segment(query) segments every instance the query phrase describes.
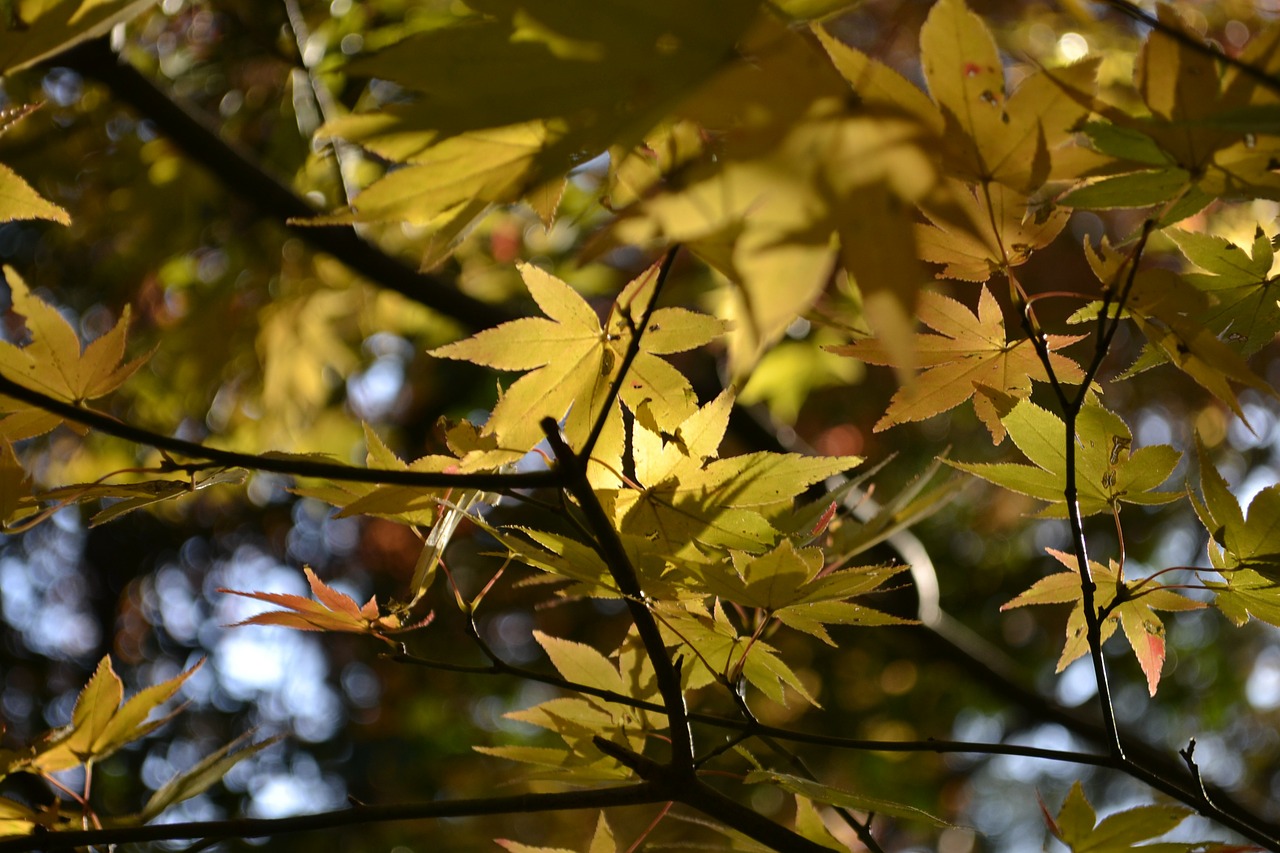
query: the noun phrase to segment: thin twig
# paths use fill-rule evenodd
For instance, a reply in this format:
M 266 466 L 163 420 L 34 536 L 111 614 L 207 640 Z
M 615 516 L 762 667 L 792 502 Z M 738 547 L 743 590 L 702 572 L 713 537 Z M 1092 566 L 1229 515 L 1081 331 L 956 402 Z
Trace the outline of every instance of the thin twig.
M 1167 24 L 1128 0 L 1094 0 L 1110 7 L 1168 37 L 1188 48 L 1218 61 L 1239 71 L 1272 91 L 1280 93 L 1280 79 L 1249 63 L 1227 54 L 1212 44 L 1206 43 L 1177 27 Z
M 643 337 L 655 310 L 658 299 L 680 249 L 679 243 L 669 248 L 660 266 L 654 288 L 637 325 L 629 313 L 631 305 L 625 306 L 628 313 L 624 315 L 627 321 L 632 324 L 631 335 L 627 349 L 606 395 L 603 406 L 579 455 L 585 459 L 589 459 L 597 443 L 607 421 L 614 403 L 617 399 L 632 364 L 640 352 Z

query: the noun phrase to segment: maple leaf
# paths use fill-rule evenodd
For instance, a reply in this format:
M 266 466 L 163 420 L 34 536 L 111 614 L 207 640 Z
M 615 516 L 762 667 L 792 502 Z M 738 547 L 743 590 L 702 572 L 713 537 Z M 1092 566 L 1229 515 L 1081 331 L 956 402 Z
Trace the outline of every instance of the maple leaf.
M 1085 516 L 1117 509 L 1120 503 L 1156 505 L 1178 500 L 1182 493 L 1152 491 L 1169 477 L 1182 455 L 1169 445 L 1153 445 L 1131 451 L 1132 434 L 1120 418 L 1098 405 L 1085 405 L 1077 419 L 1076 479 L 1080 512 Z M 1064 490 L 1066 485 L 1065 424 L 1055 415 L 1023 399 L 1001 420 L 1015 444 L 1033 464 L 1003 463 L 968 463 L 943 460 L 948 464 L 1008 489 L 1050 503 L 1039 515 L 1043 517 L 1066 517 Z
M 1089 111 L 1061 86 L 1067 82 L 1078 91 L 1091 90 L 1098 62 L 1083 62 L 1051 73 L 1039 71 L 1026 78 L 1012 96 L 1006 97 L 1003 64 L 987 26 L 959 0 L 943 0 L 934 5 L 920 33 L 921 61 L 932 100 L 901 75 L 819 29 L 817 35 L 836 67 L 867 106 L 911 114 L 937 138 L 948 173 L 972 183 L 998 183 L 1018 192 L 1029 193 L 1040 187 L 1049 175 L 1053 155 L 1070 139 L 1075 126 Z
M 1065 141 L 1087 110 L 1056 87 L 1043 71 L 1032 76 L 1009 98 L 1006 93 L 1003 64 L 991 34 L 981 18 L 968 9 L 963 0 L 941 0 L 933 6 L 920 33 L 921 61 L 928 89 L 944 119 L 944 160 L 950 173 L 977 183 L 997 182 L 1027 193 L 1042 185 L 1050 172 L 1050 150 Z M 1080 86 L 1091 86 L 1097 65 L 1089 61 L 1060 72 Z
M 1033 252 L 1051 243 L 1066 225 L 1070 212 L 1064 209 L 1032 206 L 1028 197 L 997 183 L 974 187 L 950 180 L 951 194 L 941 205 L 922 204 L 922 211 L 931 222 L 914 226 L 921 259 L 945 265 L 938 277 L 978 282 L 986 281 L 1028 261 Z
M 107 34 L 115 25 L 124 23 L 153 5 L 153 0 L 44 0 L 35 3 L 10 0 L 5 6 L 11 16 L 22 10 L 21 26 L 0 28 L 0 75 L 7 75 L 31 66 L 62 52 L 85 40 Z
M 827 785 L 813 780 L 774 771 L 756 769 L 749 772 L 744 781 L 748 784 L 770 784 L 811 801 L 859 812 L 873 813 L 921 821 L 937 827 L 952 827 L 952 824 L 916 807 L 854 792 L 835 786 Z
M 1209 532 L 1208 553 L 1211 565 L 1223 576 L 1225 582 L 1206 581 L 1206 585 L 1215 591 L 1215 605 L 1238 625 L 1244 624 L 1251 615 L 1280 627 L 1280 484 L 1261 490 L 1250 503 L 1247 517 L 1222 476 L 1210 461 L 1203 445 L 1198 444 L 1200 463 L 1201 499 L 1192 494 L 1191 501 L 1201 522 Z
M 1163 233 L 1172 239 L 1187 258 L 1205 272 L 1183 274 L 1182 279 L 1212 298 L 1213 302 L 1200 316 L 1203 324 L 1246 356 L 1252 355 L 1274 339 L 1280 328 L 1280 309 L 1274 281 L 1270 275 L 1274 254 L 1271 238 L 1258 225 L 1250 252 L 1221 237 L 1167 228 Z
M 938 177 L 928 132 L 914 118 L 898 114 L 846 114 L 831 107 L 848 96 L 848 87 L 799 35 L 777 21 L 765 21 L 747 34 L 737 51 L 742 56 L 679 107 L 678 117 L 698 123 L 716 143 L 700 158 L 677 170 L 670 180 L 650 187 L 648 196 L 623 211 L 599 243 L 599 249 L 664 241 L 683 244 L 732 282 L 717 313 L 734 323 L 729 339 L 730 368 L 735 380 L 743 380 L 765 350 L 782 336 L 789 323 L 812 306 L 829 283 L 838 259 L 856 280 L 873 327 L 886 332 L 902 327 L 914 308 L 914 296 L 923 278 L 912 238 L 912 204 L 935 187 Z
M 773 550 L 757 556 L 735 551 L 731 553 L 734 575 L 726 574 L 720 566 L 708 566 L 702 571 L 693 571 L 689 579 L 693 586 L 736 604 L 759 609 L 789 627 L 811 634 L 829 645 L 836 645 L 823 626 L 828 624 L 865 625 L 910 624 L 912 620 L 904 620 L 848 600 L 853 597 L 874 591 L 890 578 L 908 568 L 902 565 L 851 568 L 823 574 L 825 562 L 821 549 L 814 547 L 796 548 L 790 539 L 783 538 Z
M 518 746 L 476 747 L 479 752 L 544 768 L 539 775 L 552 778 L 615 780 L 629 778 L 633 772 L 602 752 L 594 742 L 599 736 L 637 753 L 643 750 L 647 739 L 666 725 L 664 715 L 584 694 L 578 696 L 555 698 L 527 709 L 507 713 L 505 717 L 552 731 L 564 741 L 563 747 L 530 747 Z M 558 638 L 535 630 L 534 635 L 563 679 L 643 701 L 657 701 L 658 689 L 648 657 L 633 631 L 610 659 L 588 645 Z
M 247 732 L 197 762 L 156 789 L 137 817 L 140 822 L 148 822 L 171 806 L 199 795 L 224 777 L 235 765 L 280 741 L 283 736 L 270 737 L 245 747 L 245 743 L 254 733 Z
M 70 224 L 70 217 L 64 209 L 44 199 L 23 179 L 7 167 L 0 163 L 0 222 L 34 219 L 52 220 L 64 225 Z M 40 104 L 27 104 L 0 110 L 0 134 L 4 133 L 37 109 Z
M 599 817 L 591 840 L 584 853 L 619 853 L 620 849 L 612 831 L 603 813 Z M 494 839 L 496 843 L 511 853 L 576 853 L 569 849 L 526 845 L 509 839 Z
M 461 341 L 430 351 L 432 356 L 464 360 L 498 369 L 529 371 L 503 392 L 481 434 L 496 436 L 502 447 L 526 452 L 544 438 L 539 423 L 543 417 L 565 418 L 564 433 L 572 443 L 583 443 L 597 417 L 630 343 L 634 326 L 651 298 L 659 267 L 652 267 L 622 290 L 605 327 L 587 302 L 565 283 L 532 265 L 520 265 L 521 275 L 546 318 L 525 318 L 505 323 Z M 693 411 L 697 400 L 687 379 L 658 356 L 689 350 L 705 344 L 724 331 L 724 324 L 716 318 L 679 308 L 655 309 L 641 339 L 641 346 L 618 396 L 633 412 L 644 403 L 662 425 L 676 425 Z M 620 411 L 610 415 L 620 423 Z
M 1121 627 L 1145 675 L 1150 695 L 1155 696 L 1165 656 L 1165 634 L 1163 624 L 1154 610 L 1183 611 L 1204 608 L 1206 604 L 1185 597 L 1172 590 L 1146 580 L 1133 583 L 1125 583 L 1114 560 L 1106 567 L 1090 560 L 1093 579 L 1097 586 L 1094 599 L 1100 614 L 1107 614 L 1101 625 L 1102 642 L 1106 641 L 1114 632 L 1117 626 Z M 1066 666 L 1089 651 L 1078 562 L 1074 556 L 1052 549 L 1046 550 L 1070 570 L 1042 578 L 1025 591 L 1001 607 L 1001 611 L 1026 605 L 1069 603 L 1074 605 L 1066 625 L 1066 641 L 1056 669 L 1061 673 Z
M 32 497 L 44 501 L 53 500 L 56 505 L 40 511 L 43 516 L 69 504 L 98 500 L 110 501 L 89 519 L 88 526 L 94 527 L 113 520 L 143 507 L 181 498 L 212 486 L 243 483 L 246 478 L 246 470 L 237 468 L 220 470 L 206 475 L 197 474 L 184 479 L 155 479 L 132 483 L 90 483 L 65 486 L 43 492 Z M 0 477 L 7 469 L 0 463 Z
M 1134 278 L 1121 314 L 1134 322 L 1150 343 L 1149 347 L 1125 373 L 1126 378 L 1167 360 L 1228 406 L 1244 421 L 1244 414 L 1232 386 L 1241 385 L 1275 396 L 1275 390 L 1252 370 L 1239 352 L 1219 338 L 1204 319 L 1213 312 L 1214 298 L 1171 270 L 1153 268 L 1140 271 Z M 1109 245 L 1104 237 L 1096 249 L 1086 244 L 1086 256 L 1096 276 L 1107 285 L 1118 280 L 1127 258 Z M 1070 318 L 1070 322 L 1086 322 L 1097 317 L 1101 303 L 1095 302 L 1079 310 Z M 1117 306 L 1111 305 L 1113 316 Z
M 701 554 L 699 547 L 759 552 L 776 542 L 779 535 L 763 514 L 766 509 L 788 502 L 810 485 L 860 464 L 860 457 L 819 457 L 761 452 L 723 459 L 716 458 L 733 403 L 733 394 L 727 390 L 685 420 L 667 437 L 638 417 L 633 431 L 636 483 L 641 487 L 602 490 L 601 501 L 612 508 L 621 532 L 646 539 L 666 553 L 695 560 Z
M 31 293 L 16 271 L 6 265 L 4 271 L 11 289 L 14 312 L 23 317 L 31 340 L 24 348 L 0 340 L 0 374 L 9 380 L 67 402 L 78 403 L 101 397 L 115 390 L 146 361 L 148 355 L 123 363 L 130 314 L 127 306 L 114 327 L 82 349 L 76 332 L 57 310 Z M 11 441 L 41 435 L 57 427 L 65 419 L 11 398 L 0 398 L 0 410 L 13 413 L 0 422 L 0 435 Z
M 949 410 L 973 398 L 975 411 L 998 445 L 1007 434 L 997 404 L 1005 397 L 1025 398 L 1031 395 L 1032 381 L 1048 382 L 1048 374 L 1030 342 L 1024 338 L 1008 342 L 1001 308 L 985 285 L 981 292 L 976 315 L 955 299 L 931 291 L 922 294 L 918 314 L 921 323 L 941 334 L 923 333 L 916 335 L 914 345 L 916 363 L 924 370 L 909 384 L 897 390 L 884 414 L 874 427 L 876 432 L 904 423 L 923 420 Z M 894 357 L 877 339 L 866 339 L 847 345 L 828 347 L 829 351 L 879 365 L 895 365 Z M 1072 359 L 1052 352 L 1049 359 L 1060 381 L 1079 384 L 1084 374 Z M 1081 340 L 1082 336 L 1045 336 L 1049 350 L 1056 350 Z
M 149 719 L 154 711 L 174 696 L 183 683 L 200 668 L 203 662 L 169 680 L 142 690 L 122 704 L 123 684 L 115 672 L 109 656 L 100 661 L 94 673 L 77 698 L 70 724 L 54 731 L 31 747 L 18 768 L 37 773 L 52 773 L 103 759 L 127 744 L 140 739 L 166 723 L 176 712 L 154 719 Z
M 733 56 L 732 47 L 757 14 L 756 4 L 747 0 L 718 0 L 692 8 L 678 0 L 601 4 L 587 0 L 533 0 L 519 4 L 487 4 L 449 24 L 416 32 L 372 55 L 354 58 L 345 71 L 396 82 L 419 100 L 389 110 L 341 119 L 324 128 L 326 134 L 343 136 L 410 165 L 391 173 L 357 196 L 350 210 L 314 222 L 378 220 L 405 217 L 437 233 L 425 263 L 437 262 L 449 254 L 451 240 L 492 203 L 512 202 L 558 183 L 569 170 L 612 145 L 630 146 L 657 124 L 672 106 Z M 453 72 L 462 61 L 474 69 L 463 84 Z
M 728 617 L 718 600 L 708 614 L 667 602 L 655 602 L 654 612 L 669 645 L 677 645 L 686 662 L 682 670 L 691 690 L 714 683 L 734 685 L 742 678 L 772 701 L 785 706 L 788 687 L 813 707 L 821 707 L 792 669 L 782 660 L 777 649 L 752 634 L 741 634 Z
M 1211 853 L 1254 849 L 1214 842 L 1181 842 L 1167 841 L 1141 845 L 1137 842 L 1156 839 L 1171 831 L 1194 813 L 1191 809 L 1176 805 L 1147 805 L 1117 812 L 1098 822 L 1096 813 L 1084 794 L 1081 784 L 1077 780 L 1068 793 L 1056 818 L 1051 817 L 1042 805 L 1042 811 L 1050 832 L 1074 853 L 1125 853 L 1148 850 L 1164 853 Z
M 229 626 L 234 627 L 249 625 L 274 625 L 308 631 L 329 631 L 368 634 L 395 646 L 390 636 L 423 627 L 433 619 L 433 613 L 412 624 L 404 624 L 402 617 L 397 613 L 382 614 L 375 596 L 361 606 L 348 596 L 324 584 L 308 566 L 303 569 L 315 600 L 292 594 L 264 592 L 245 592 L 222 588 L 216 591 L 278 605 L 287 609 L 260 613 Z
M 35 809 L 27 805 L 5 797 L 0 797 L 0 838 L 33 834 L 39 828 L 46 830 L 55 830 L 61 828 L 71 828 L 72 815 L 62 813 L 55 803 L 49 811 Z
M 1210 51 L 1197 50 L 1182 40 L 1202 41 L 1201 36 L 1187 28 L 1170 6 L 1157 7 L 1162 26 L 1181 31 L 1182 41 L 1154 28 L 1144 44 L 1135 67 L 1135 88 L 1152 114 L 1136 118 L 1128 110 L 1101 103 L 1069 82 L 1059 81 L 1074 98 L 1107 120 L 1085 124 L 1081 130 L 1094 149 L 1107 158 L 1083 176 L 1103 175 L 1061 197 L 1061 205 L 1089 208 L 1121 208 L 1172 205 L 1162 219 L 1171 223 L 1189 217 L 1217 197 L 1280 198 L 1280 178 L 1271 167 L 1280 148 L 1280 135 L 1276 135 L 1276 110 L 1269 93 L 1253 77 L 1229 65 L 1222 73 Z M 1269 39 L 1257 39 L 1240 58 L 1242 66 L 1267 64 L 1261 52 L 1270 49 Z
M 315 498 L 340 508 L 339 517 L 370 515 L 410 525 L 431 526 L 437 517 L 443 500 L 448 500 L 450 490 L 348 482 L 334 482 L 296 487 L 291 491 L 302 496 Z M 440 455 L 426 456 L 408 463 L 398 457 L 368 424 L 364 424 L 366 465 L 371 468 L 438 473 L 456 469 L 460 463 L 457 458 Z

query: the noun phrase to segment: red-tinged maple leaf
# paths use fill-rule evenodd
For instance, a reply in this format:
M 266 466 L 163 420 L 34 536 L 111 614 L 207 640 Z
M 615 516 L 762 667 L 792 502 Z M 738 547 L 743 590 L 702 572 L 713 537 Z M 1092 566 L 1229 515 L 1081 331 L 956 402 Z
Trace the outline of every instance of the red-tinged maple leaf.
M 418 622 L 405 624 L 399 614 L 382 614 L 375 596 L 361 607 L 355 600 L 323 583 L 308 566 L 304 570 L 315 600 L 287 593 L 245 592 L 221 588 L 217 591 L 279 605 L 288 609 L 263 612 L 229 626 L 236 627 L 247 625 L 275 625 L 309 631 L 331 631 L 368 634 L 394 645 L 389 636 L 422 627 L 430 623 L 435 615 L 430 613 Z
M 984 285 L 976 315 L 958 301 L 937 293 L 922 293 L 917 317 L 936 333 L 919 333 L 915 340 L 915 361 L 923 370 L 913 383 L 900 389 L 874 428 L 877 432 L 899 424 L 923 420 L 949 410 L 973 397 L 975 411 L 998 444 L 1007 434 L 997 402 L 1003 397 L 1029 398 L 1033 380 L 1048 382 L 1047 373 L 1029 340 L 1008 341 L 999 304 Z M 876 339 L 865 339 L 844 346 L 828 347 L 830 351 L 880 365 L 900 366 L 892 352 Z M 1066 356 L 1051 352 L 1050 359 L 1059 381 L 1078 384 L 1083 376 L 1077 364 Z M 1045 340 L 1050 350 L 1056 350 L 1082 339 L 1078 336 L 1047 335 Z
M 1124 582 L 1114 560 L 1109 567 L 1090 561 L 1093 578 L 1096 584 L 1095 603 L 1106 616 L 1101 626 L 1102 642 L 1106 641 L 1114 632 L 1117 626 L 1121 627 L 1143 670 L 1150 695 L 1155 696 L 1165 655 L 1164 626 L 1154 610 L 1179 611 L 1205 608 L 1207 604 L 1184 597 L 1173 590 L 1148 581 Z M 1066 641 L 1057 666 L 1058 673 L 1089 650 L 1077 559 L 1073 556 L 1053 549 L 1046 550 L 1070 570 L 1045 577 L 1001 607 L 1001 611 L 1021 606 L 1036 604 L 1075 603 L 1066 627 Z

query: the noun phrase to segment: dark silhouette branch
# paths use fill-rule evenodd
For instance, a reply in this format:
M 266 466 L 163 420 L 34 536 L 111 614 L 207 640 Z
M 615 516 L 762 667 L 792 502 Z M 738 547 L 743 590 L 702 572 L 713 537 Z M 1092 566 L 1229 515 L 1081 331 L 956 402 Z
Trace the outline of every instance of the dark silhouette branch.
M 92 846 L 181 839 L 218 839 L 271 837 L 285 834 L 402 821 L 617 807 L 665 802 L 669 799 L 656 784 L 642 783 L 609 788 L 449 801 L 385 805 L 360 805 L 353 808 L 284 818 L 262 819 L 243 818 L 217 821 L 173 823 L 76 831 L 42 832 L 31 835 L 0 840 L 0 853 L 24 853 Z
M 645 603 L 645 597 L 636 573 L 619 535 L 599 501 L 586 476 L 585 461 L 577 456 L 565 441 L 554 418 L 544 418 L 542 427 L 557 463 L 557 468 L 566 478 L 565 489 L 577 502 L 595 538 L 595 545 L 623 596 L 642 643 L 653 667 L 658 688 L 669 723 L 672 748 L 671 764 L 692 780 L 695 767 L 692 739 L 679 672 L 669 657 L 657 622 Z
M 456 488 L 503 492 L 516 489 L 556 487 L 562 484 L 563 475 L 556 471 L 499 474 L 495 473 L 443 473 L 358 467 L 315 460 L 300 455 L 248 454 L 216 448 L 158 433 L 121 421 L 109 415 L 54 398 L 0 375 L 0 394 L 17 399 L 76 423 L 125 440 L 197 461 L 193 463 L 167 462 L 161 470 L 192 472 L 213 467 L 237 467 L 259 471 L 341 481 L 434 488 Z
M 910 741 L 893 741 L 853 738 L 804 732 L 762 724 L 756 721 L 691 711 L 687 713 L 688 721 L 735 732 L 744 739 L 756 737 L 846 750 L 909 753 L 1007 755 L 1100 767 L 1115 767 L 1109 756 L 1010 744 L 931 739 Z M 505 663 L 499 659 L 488 665 L 470 665 L 424 659 L 404 652 L 384 656 L 395 662 L 443 671 L 490 676 L 504 675 L 544 684 L 583 695 L 588 695 L 629 707 L 661 713 L 665 711 L 664 705 L 589 685 L 577 683 L 557 675 L 542 673 Z M 697 760 L 700 765 L 723 750 L 719 747 Z

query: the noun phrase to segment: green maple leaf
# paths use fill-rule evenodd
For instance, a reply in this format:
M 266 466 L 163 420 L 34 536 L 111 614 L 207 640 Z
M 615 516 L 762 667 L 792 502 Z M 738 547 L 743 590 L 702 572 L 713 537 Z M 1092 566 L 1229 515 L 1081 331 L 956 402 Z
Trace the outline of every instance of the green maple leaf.
M 732 394 L 726 391 L 682 422 L 667 438 L 638 417 L 633 431 L 636 483 L 641 487 L 604 490 L 601 500 L 612 506 L 621 532 L 649 540 L 659 549 L 679 557 L 698 559 L 700 548 L 733 549 L 755 553 L 772 545 L 780 536 L 766 518 L 766 510 L 787 503 L 812 484 L 861 463 L 859 457 L 819 457 L 761 452 L 723 459 L 716 458 L 733 402 Z
M 1245 623 L 1251 615 L 1280 627 L 1280 485 L 1274 485 L 1259 492 L 1250 504 L 1247 517 L 1222 476 L 1208 459 L 1207 453 L 1201 444 L 1199 448 L 1200 462 L 1201 498 L 1191 497 L 1196 513 L 1209 533 L 1208 554 L 1211 564 L 1224 578 L 1225 582 L 1206 581 L 1206 585 L 1216 592 L 1215 605 L 1238 625 Z
M 1174 223 L 1200 210 L 1215 197 L 1280 198 L 1280 180 L 1271 167 L 1280 148 L 1276 107 L 1256 80 L 1232 66 L 1220 71 L 1217 62 L 1205 51 L 1199 51 L 1158 30 L 1151 31 L 1135 66 L 1135 86 L 1151 115 L 1137 118 L 1130 111 L 1099 102 L 1070 82 L 1059 81 L 1071 95 L 1107 120 L 1088 123 L 1081 129 L 1093 148 L 1108 159 L 1085 174 L 1103 176 L 1067 193 L 1059 202 L 1073 208 L 1124 208 L 1171 205 L 1163 220 Z M 1268 39 L 1256 39 L 1241 58 L 1241 63 L 1267 67 Z M 1162 25 L 1182 31 L 1186 39 L 1202 39 L 1187 28 L 1169 6 L 1159 6 L 1158 12 Z
M 4 267 L 11 290 L 14 311 L 23 317 L 31 340 L 24 348 L 0 340 L 0 374 L 14 382 L 64 401 L 77 403 L 101 397 L 115 390 L 146 361 L 147 355 L 127 362 L 123 361 L 130 316 L 128 306 L 114 327 L 82 349 L 77 333 L 54 307 L 30 293 L 25 283 L 11 267 Z M 63 418 L 14 399 L 0 398 L 0 410 L 13 413 L 0 422 L 0 434 L 11 441 L 47 433 L 63 422 Z
M 1274 339 L 1280 328 L 1280 308 L 1274 281 L 1270 276 L 1274 253 L 1271 240 L 1259 225 L 1249 252 L 1222 237 L 1167 228 L 1163 233 L 1174 241 L 1190 261 L 1206 272 L 1184 274 L 1183 279 L 1211 297 L 1214 303 L 1201 315 L 1204 325 L 1246 356 L 1252 355 Z
M 727 574 L 720 565 L 707 566 L 690 577 L 692 586 L 739 605 L 760 609 L 785 625 L 810 634 L 830 645 L 835 645 L 823 626 L 829 624 L 864 625 L 910 624 L 910 620 L 904 620 L 847 600 L 875 590 L 907 566 L 876 566 L 852 568 L 822 574 L 825 562 L 821 549 L 814 547 L 796 548 L 790 539 L 782 539 L 774 549 L 758 556 L 735 551 L 731 553 L 734 574 Z
M 283 736 L 272 737 L 245 746 L 246 741 L 252 736 L 252 732 L 248 732 L 206 756 L 184 771 L 176 775 L 153 793 L 138 816 L 139 823 L 148 822 L 171 806 L 197 796 L 219 781 L 237 764 L 279 741 Z
M 1181 611 L 1204 608 L 1205 604 L 1187 598 L 1170 589 L 1145 581 L 1122 583 L 1118 565 L 1103 566 L 1091 561 L 1092 576 L 1097 586 L 1094 601 L 1100 612 L 1108 613 L 1100 626 L 1104 643 L 1120 626 L 1145 675 L 1150 695 L 1155 696 L 1165 656 L 1165 634 L 1163 624 L 1154 610 Z M 1057 665 L 1058 672 L 1089 651 L 1078 563 L 1074 556 L 1048 548 L 1050 554 L 1070 570 L 1040 579 L 1030 588 L 1002 606 L 1001 611 L 1026 605 L 1069 603 L 1074 605 L 1067 622 L 1065 644 Z
M 1147 844 L 1137 843 L 1159 838 L 1175 828 L 1193 813 L 1191 809 L 1175 805 L 1156 805 L 1142 806 L 1118 812 L 1098 821 L 1096 813 L 1084 794 L 1081 784 L 1077 781 L 1069 792 L 1057 817 L 1052 819 L 1045 809 L 1044 817 L 1052 834 L 1069 847 L 1072 853 L 1128 853 L 1132 851 L 1150 851 L 1154 853 L 1209 853 L 1213 851 L 1239 851 L 1246 848 L 1214 842 L 1175 842 L 1169 841 Z
M 1171 502 L 1181 497 L 1181 493 L 1152 491 L 1169 477 L 1182 455 L 1169 445 L 1155 445 L 1131 450 L 1132 436 L 1122 419 L 1098 405 L 1085 405 L 1077 419 L 1076 479 L 1080 512 L 1085 516 L 1117 509 L 1120 503 L 1155 505 Z M 1040 514 L 1045 517 L 1066 517 L 1064 490 L 1066 485 L 1065 424 L 1055 415 L 1023 399 L 1002 420 L 1011 439 L 1034 465 L 1014 463 L 967 463 L 944 460 L 949 465 L 1009 489 L 1050 503 Z
M 563 431 L 572 443 L 582 443 L 600 412 L 632 337 L 632 323 L 638 321 L 650 299 L 657 272 L 656 265 L 627 286 L 619 297 L 608 322 L 603 327 L 591 306 L 568 285 L 536 267 L 524 265 L 519 268 L 531 294 L 547 318 L 525 318 L 505 323 L 468 339 L 430 351 L 436 357 L 460 359 L 502 370 L 529 371 L 502 394 L 481 434 L 495 436 L 502 448 L 524 453 L 544 438 L 539 423 L 545 416 L 561 419 L 569 412 Z M 686 377 L 658 356 L 689 350 L 705 344 L 725 330 L 721 320 L 676 307 L 655 310 L 641 340 L 641 348 L 621 389 L 620 400 L 634 412 L 643 403 L 663 426 L 675 426 L 695 409 L 696 398 Z M 609 416 L 620 424 L 620 411 Z
M 786 705 L 787 687 L 814 707 L 821 707 L 791 668 L 782 660 L 777 649 L 752 635 L 739 632 L 727 615 L 718 600 L 709 613 L 666 602 L 655 602 L 654 611 L 669 645 L 675 645 L 685 661 L 682 670 L 692 690 L 712 683 L 733 684 L 742 679 L 773 701 Z
M 556 698 L 504 716 L 553 732 L 563 740 L 563 746 L 549 747 L 500 746 L 476 748 L 478 752 L 536 766 L 540 777 L 581 781 L 593 779 L 614 780 L 629 778 L 634 773 L 598 749 L 594 739 L 601 736 L 634 752 L 642 751 L 649 736 L 665 726 L 664 715 L 584 694 L 577 696 Z M 656 701 L 658 696 L 656 681 L 644 650 L 634 634 L 629 635 L 611 658 L 587 645 L 534 631 L 534 636 L 565 680 L 645 701 Z
M 877 432 L 902 423 L 923 420 L 953 408 L 972 398 L 975 410 L 998 444 L 1007 433 L 998 406 L 1008 397 L 1025 398 L 1031 395 L 1032 381 L 1048 382 L 1048 376 L 1031 343 L 1024 338 L 1007 341 L 1003 316 L 996 300 L 984 285 L 976 314 L 954 299 L 932 292 L 922 294 L 918 314 L 920 321 L 940 334 L 920 333 L 914 338 L 915 363 L 924 370 L 913 382 L 896 392 L 884 414 L 873 429 Z M 833 352 L 854 357 L 873 364 L 900 366 L 894 357 L 878 340 L 870 339 L 828 349 Z M 1084 375 L 1074 361 L 1057 353 L 1049 357 L 1059 380 L 1078 384 Z M 1082 339 L 1078 336 L 1049 336 L 1045 339 L 1050 350 L 1056 350 Z
M 1231 408 L 1236 415 L 1245 418 L 1232 385 L 1242 385 L 1275 396 L 1275 390 L 1250 368 L 1242 355 L 1231 345 L 1220 339 L 1205 318 L 1214 316 L 1215 297 L 1190 283 L 1185 277 L 1165 268 L 1152 268 L 1141 271 L 1135 276 L 1120 315 L 1131 319 L 1151 344 L 1123 376 L 1128 377 L 1167 360 Z M 1127 260 L 1124 254 L 1112 248 L 1104 237 L 1096 249 L 1086 244 L 1086 257 L 1099 280 L 1109 287 L 1121 280 Z M 1096 319 L 1101 303 L 1094 302 L 1078 311 L 1070 318 L 1071 322 L 1085 322 Z M 1115 317 L 1116 305 L 1110 309 Z

